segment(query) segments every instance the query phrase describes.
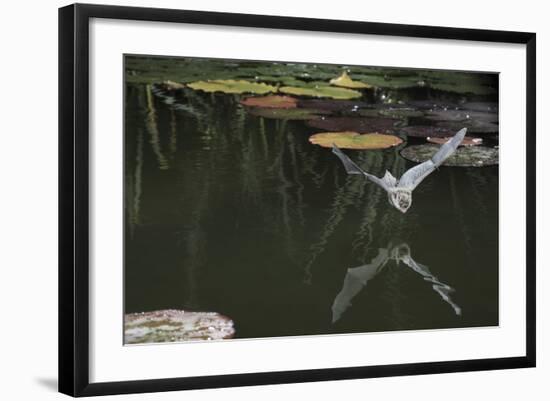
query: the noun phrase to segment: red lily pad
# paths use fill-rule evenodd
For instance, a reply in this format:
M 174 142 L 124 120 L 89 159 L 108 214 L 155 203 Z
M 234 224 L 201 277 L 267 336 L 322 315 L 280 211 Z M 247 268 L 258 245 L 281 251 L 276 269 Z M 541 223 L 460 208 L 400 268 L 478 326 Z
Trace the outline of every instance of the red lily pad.
M 483 142 L 482 138 L 478 138 L 467 136 L 465 136 L 463 140 L 459 146 L 474 146 L 481 145 Z M 448 141 L 452 137 L 428 137 L 426 141 L 437 144 L 442 145 Z
M 273 95 L 272 96 L 250 97 L 244 98 L 239 102 L 243 105 L 252 107 L 275 108 L 286 109 L 293 108 L 297 107 L 297 99 L 289 96 Z
M 350 131 L 362 133 L 375 132 L 385 133 L 386 132 L 393 132 L 395 128 L 394 125 L 396 121 L 394 119 L 384 118 L 371 118 L 337 117 L 325 117 L 320 119 L 306 122 L 309 126 L 333 132 L 337 132 Z
M 354 111 L 368 106 L 369 104 L 361 101 L 345 100 L 317 99 L 298 99 L 297 105 L 301 108 L 306 108 L 329 111 L 332 112 L 337 112 Z

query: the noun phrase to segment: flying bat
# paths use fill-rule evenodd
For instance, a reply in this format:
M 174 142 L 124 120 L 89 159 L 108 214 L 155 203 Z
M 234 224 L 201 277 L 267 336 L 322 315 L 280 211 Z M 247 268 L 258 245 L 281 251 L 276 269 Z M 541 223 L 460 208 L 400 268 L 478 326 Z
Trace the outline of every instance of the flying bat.
M 386 170 L 384 177 L 380 178 L 366 172 L 357 165 L 334 144 L 333 145 L 332 152 L 340 158 L 348 174 L 362 174 L 369 180 L 381 186 L 388 194 L 389 203 L 403 213 L 407 212 L 411 205 L 412 201 L 412 192 L 427 176 L 435 170 L 449 157 L 453 154 L 464 139 L 467 129 L 464 128 L 459 131 L 443 145 L 439 149 L 432 158 L 424 162 L 413 167 L 404 173 L 399 180 Z

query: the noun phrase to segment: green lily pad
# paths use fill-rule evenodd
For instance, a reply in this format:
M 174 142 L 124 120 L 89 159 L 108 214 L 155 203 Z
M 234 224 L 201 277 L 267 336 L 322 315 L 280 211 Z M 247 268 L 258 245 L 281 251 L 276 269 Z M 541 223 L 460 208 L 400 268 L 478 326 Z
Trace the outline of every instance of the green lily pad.
M 330 84 L 335 86 L 354 89 L 363 89 L 372 88 L 372 86 L 366 83 L 358 81 L 353 81 L 346 71 L 343 71 L 341 75 L 336 78 L 330 79 Z
M 234 336 L 235 330 L 233 326 L 233 321 L 227 317 L 215 312 L 191 312 L 180 310 L 161 310 L 151 312 L 126 314 L 124 320 L 124 344 L 157 343 L 186 341 L 189 340 L 217 340 L 231 338 Z
M 399 145 L 403 142 L 402 139 L 396 136 L 376 133 L 362 134 L 355 132 L 328 132 L 324 133 L 320 133 L 310 136 L 309 141 L 313 144 L 328 148 L 331 148 L 334 144 L 340 148 L 345 149 L 384 149 Z
M 481 145 L 483 142 L 482 138 L 478 138 L 467 136 L 465 136 L 459 146 L 474 146 Z M 427 141 L 431 143 L 442 145 L 448 141 L 452 137 L 429 137 L 428 136 Z
M 284 109 L 293 108 L 297 107 L 297 99 L 289 96 L 271 95 L 272 96 L 253 97 L 249 97 L 241 100 L 240 103 L 246 106 L 258 107 L 269 108 L 277 108 Z
M 498 164 L 498 149 L 481 146 L 473 146 L 469 147 L 460 147 L 442 164 L 445 166 L 468 167 L 478 167 L 489 166 Z M 409 146 L 400 151 L 401 156 L 408 160 L 419 163 L 429 160 L 440 148 L 440 146 L 429 144 Z
M 321 114 L 325 113 L 321 110 L 293 108 L 289 109 L 266 108 L 258 107 L 253 107 L 246 110 L 252 115 L 271 119 L 301 120 L 313 120 L 317 119 L 322 118 Z
M 301 96 L 305 96 L 322 98 L 343 99 L 352 99 L 361 97 L 363 95 L 361 93 L 355 90 L 344 88 L 333 87 L 329 86 L 315 85 L 310 85 L 312 86 L 304 87 L 284 86 L 278 89 L 282 93 Z
M 408 126 L 399 129 L 399 132 L 408 136 L 413 137 L 425 137 L 423 138 L 432 137 L 449 137 L 454 135 L 457 131 L 462 128 L 456 129 L 452 129 L 447 127 L 429 126 Z
M 186 85 L 195 90 L 200 90 L 206 92 L 219 92 L 231 94 L 241 94 L 245 93 L 264 94 L 272 92 L 276 92 L 277 88 L 274 86 L 263 83 L 259 83 L 242 80 L 234 80 L 230 79 L 228 80 L 219 80 L 199 81 L 190 83 Z
M 395 129 L 394 125 L 396 121 L 393 119 L 384 118 L 340 117 L 328 117 L 306 122 L 308 126 L 332 132 L 337 132 L 350 131 L 362 133 L 373 132 L 383 132 L 381 133 L 391 132 Z
M 372 75 L 356 74 L 356 79 L 363 81 L 369 82 L 369 84 L 376 87 L 392 89 L 403 89 L 410 88 L 419 87 L 423 86 L 423 82 L 418 76 L 412 75 L 397 76 L 388 74 L 382 75 Z

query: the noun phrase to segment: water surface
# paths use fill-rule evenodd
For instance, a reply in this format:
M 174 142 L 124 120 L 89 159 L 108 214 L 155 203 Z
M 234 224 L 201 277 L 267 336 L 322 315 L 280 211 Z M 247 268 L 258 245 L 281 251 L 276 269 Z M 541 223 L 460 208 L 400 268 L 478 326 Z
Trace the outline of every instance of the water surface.
M 347 175 L 338 159 L 328 149 L 310 144 L 307 137 L 320 131 L 300 121 L 268 119 L 251 115 L 239 102 L 241 95 L 213 94 L 185 89 L 169 96 L 159 90 L 153 82 L 175 78 L 204 78 L 203 74 L 238 75 L 240 63 L 219 61 L 206 72 L 190 61 L 150 58 L 146 69 L 128 68 L 125 117 L 125 313 L 170 309 L 218 312 L 233 319 L 237 338 L 490 326 L 498 324 L 498 167 L 468 168 L 442 167 L 423 181 L 414 192 L 412 208 L 404 215 L 388 204 L 385 191 L 359 176 Z M 369 91 L 362 100 L 373 102 L 428 100 L 436 102 L 495 101 L 497 94 L 467 94 L 417 87 Z M 368 172 L 381 176 L 386 169 L 397 176 L 415 164 L 400 157 L 399 148 L 370 151 L 345 151 Z M 327 76 L 334 74 L 342 66 L 329 66 Z M 270 63 L 242 64 L 269 69 Z M 409 143 L 423 143 L 421 139 L 409 137 Z M 296 75 L 296 66 L 291 66 L 288 73 Z

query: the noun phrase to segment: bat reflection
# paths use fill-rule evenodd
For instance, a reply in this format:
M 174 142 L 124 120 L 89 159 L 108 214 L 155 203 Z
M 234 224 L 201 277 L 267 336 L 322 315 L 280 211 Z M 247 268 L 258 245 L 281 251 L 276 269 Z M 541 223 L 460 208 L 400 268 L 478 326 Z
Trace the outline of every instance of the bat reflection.
M 453 302 L 450 296 L 454 289 L 441 281 L 429 271 L 428 267 L 417 262 L 412 258 L 410 249 L 407 244 L 403 243 L 396 246 L 391 245 L 386 248 L 379 248 L 377 256 L 372 259 L 370 263 L 357 267 L 348 269 L 344 281 L 342 288 L 334 300 L 332 307 L 332 324 L 340 319 L 342 315 L 351 305 L 351 301 L 367 284 L 372 279 L 392 260 L 398 264 L 402 262 L 407 266 L 420 275 L 426 281 L 430 283 L 432 288 L 444 301 L 450 305 L 457 316 L 461 316 L 461 308 Z

